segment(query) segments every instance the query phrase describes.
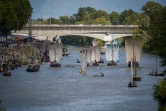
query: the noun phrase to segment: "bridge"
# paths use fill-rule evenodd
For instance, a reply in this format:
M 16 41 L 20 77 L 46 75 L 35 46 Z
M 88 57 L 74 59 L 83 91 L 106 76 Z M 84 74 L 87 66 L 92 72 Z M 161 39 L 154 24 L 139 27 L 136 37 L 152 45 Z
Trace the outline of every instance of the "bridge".
M 32 27 L 31 27 L 33 35 L 44 36 L 49 37 L 51 40 L 56 35 L 60 36 L 75 35 L 85 36 L 100 39 L 106 41 L 111 41 L 113 39 L 124 37 L 132 36 L 132 33 L 134 29 L 138 28 L 138 26 L 136 25 L 32 25 Z M 28 34 L 29 32 L 29 25 L 25 25 L 22 30 L 18 31 L 17 32 L 17 33 Z M 110 34 L 106 36 L 106 33 Z
M 128 38 L 133 36 L 133 30 L 138 28 L 138 26 L 136 25 L 32 25 L 32 27 L 31 27 L 33 35 L 42 36 L 48 37 L 51 41 L 54 36 L 56 35 L 61 36 L 74 35 L 85 36 L 100 39 L 104 41 L 111 41 L 117 38 L 127 37 L 125 38 L 126 54 L 126 62 L 130 61 L 130 60 L 133 55 L 134 52 L 137 56 L 136 60 L 139 62 L 140 61 L 142 46 L 142 40 L 135 40 L 135 44 L 134 47 L 135 51 L 133 52 L 133 45 L 131 38 Z M 28 34 L 29 32 L 29 25 L 25 25 L 22 30 L 16 32 L 19 33 L 24 34 Z

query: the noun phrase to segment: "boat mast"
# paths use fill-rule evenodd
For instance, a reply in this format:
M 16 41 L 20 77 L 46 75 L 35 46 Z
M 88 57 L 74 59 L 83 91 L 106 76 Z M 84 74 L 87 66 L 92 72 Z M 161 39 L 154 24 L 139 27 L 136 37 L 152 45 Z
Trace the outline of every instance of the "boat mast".
M 157 56 L 156 58 L 156 75 L 157 73 Z
M 131 59 L 133 59 L 132 63 L 133 61 L 134 71 L 134 76 L 136 76 L 136 57 L 134 51 L 134 45 L 135 47 L 134 41 L 134 37 L 132 38 L 133 48 L 133 58 Z
M 55 55 L 55 60 L 57 63 L 57 58 L 56 57 L 57 57 L 56 53 L 57 47 L 58 46 L 54 44 L 54 49 Z M 53 60 L 53 62 L 54 62 L 54 61 Z
M 112 38 L 112 62 L 113 60 L 113 35 L 111 36 Z

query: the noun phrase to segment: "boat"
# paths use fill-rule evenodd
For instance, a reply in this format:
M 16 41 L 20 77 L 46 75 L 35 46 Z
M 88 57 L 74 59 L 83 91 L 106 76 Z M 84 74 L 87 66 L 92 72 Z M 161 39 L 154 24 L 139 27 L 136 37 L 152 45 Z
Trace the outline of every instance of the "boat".
M 105 52 L 101 52 L 101 54 L 105 54 Z
M 37 52 L 33 50 L 36 50 L 34 48 L 34 42 L 36 41 L 32 41 L 33 45 L 32 47 L 31 45 L 32 49 L 31 47 L 32 50 L 32 53 L 31 58 L 28 59 L 31 59 L 30 63 L 29 63 L 27 68 L 26 71 L 29 72 L 38 72 L 40 69 L 39 61 L 36 57 L 36 53 L 34 52 Z
M 80 60 L 77 59 L 77 63 L 80 63 Z
M 95 45 L 97 46 L 92 46 L 90 47 L 92 51 L 91 58 L 92 63 L 93 61 L 93 66 L 99 66 L 99 62 L 101 57 L 100 56 L 100 46 L 99 46 Z
M 132 63 L 134 62 L 131 62 L 131 72 L 130 81 L 128 85 L 128 87 L 137 87 L 137 85 L 135 81 L 133 81 L 133 74 L 134 76 L 133 71 L 133 67 Z M 131 59 L 131 61 L 132 61 L 132 60 Z
M 152 76 L 164 76 L 164 74 L 163 73 L 159 73 L 152 71 L 152 73 L 151 71 L 149 75 Z
M 99 63 L 104 63 L 104 61 L 101 57 Z
M 27 66 L 29 67 L 25 70 L 28 72 L 38 72 L 40 69 L 40 65 L 39 64 L 31 63 Z
M 61 62 L 62 56 L 62 44 L 56 43 L 54 44 L 50 44 L 49 47 L 49 51 L 50 63 L 50 67 L 61 67 L 60 60 Z
M 136 56 L 135 56 L 132 62 L 132 64 L 135 64 L 131 67 L 134 67 L 134 70 L 133 81 L 141 81 L 141 77 L 137 75 L 137 67 L 135 63 L 136 63 Z
M 129 38 L 125 38 L 125 42 L 126 56 L 126 62 L 129 68 L 130 67 L 131 67 L 131 63 L 130 59 L 134 57 L 136 54 L 137 57 L 135 61 L 137 62 L 133 63 L 132 64 L 135 65 L 136 63 L 136 67 L 139 67 L 139 63 L 141 55 L 142 49 L 142 40 L 140 39 Z
M 116 39 L 111 42 L 107 42 L 106 45 L 106 60 L 108 61 L 107 65 L 110 66 L 117 65 L 117 62 L 119 62 L 119 44 L 118 46 L 119 42 L 118 39 Z
M 81 70 L 79 72 L 82 74 L 84 74 L 87 67 L 87 49 L 82 49 L 82 57 L 81 66 Z
M 100 72 L 99 74 L 95 74 L 94 77 L 104 77 L 104 74 Z
M 11 71 L 10 73 L 7 69 L 3 74 L 3 76 L 11 76 Z
M 157 57 L 156 60 L 156 71 L 152 70 L 149 75 L 152 76 L 164 76 L 164 74 L 162 73 L 158 73 L 157 68 Z
M 74 65 L 68 64 L 64 67 L 71 68 L 76 67 Z
M 135 63 L 137 68 L 139 65 L 139 63 L 137 61 L 132 63 L 134 67 Z M 128 67 L 131 67 L 131 61 L 128 61 Z
M 71 54 L 69 52 L 68 54 L 68 49 L 66 48 L 62 48 L 63 52 L 62 56 L 67 56 Z

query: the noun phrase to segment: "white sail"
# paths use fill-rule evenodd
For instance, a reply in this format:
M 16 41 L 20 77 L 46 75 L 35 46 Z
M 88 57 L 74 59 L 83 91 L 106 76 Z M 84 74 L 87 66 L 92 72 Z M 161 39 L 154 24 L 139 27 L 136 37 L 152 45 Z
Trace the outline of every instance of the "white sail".
M 118 40 L 114 40 L 113 42 L 110 42 L 106 44 L 106 60 L 109 61 L 114 60 L 112 61 L 119 62 L 119 48 L 118 43 L 119 45 L 118 41 L 119 42 Z
M 91 57 L 91 61 L 92 61 L 96 60 L 96 56 L 95 58 L 96 54 L 96 51 L 95 46 L 91 46 L 90 49 L 92 50 Z
M 119 46 L 118 45 L 114 45 L 113 53 L 114 51 L 113 56 L 114 54 L 113 59 L 114 61 L 119 62 Z
M 82 51 L 82 63 L 81 61 L 82 65 L 81 63 L 81 68 L 85 71 L 87 67 L 87 52 L 86 51 L 88 50 L 84 49 Z
M 55 48 L 54 44 L 50 44 L 49 47 L 49 53 L 50 61 L 53 62 L 56 60 L 55 55 Z
M 59 62 L 61 61 L 62 57 L 62 44 L 55 44 L 55 52 L 56 56 L 55 54 L 56 58 L 56 61 Z
M 125 43 L 126 57 L 126 62 L 127 64 L 130 60 L 131 57 L 132 59 L 135 54 L 136 57 L 137 55 L 136 60 L 138 63 L 140 60 L 141 55 L 142 51 L 142 40 L 140 39 L 134 39 L 134 42 L 132 38 L 125 38 Z M 133 52 L 134 54 L 133 56 Z M 134 52 L 133 51 L 134 49 Z
M 106 59 L 107 61 L 111 61 L 112 59 L 112 54 L 111 56 L 112 52 L 111 44 L 106 44 Z
M 92 63 L 91 56 L 92 54 L 92 50 L 91 49 L 87 49 L 87 61 L 88 63 Z
M 95 46 L 96 52 L 96 61 L 98 61 L 99 63 L 101 56 L 101 50 L 99 45 L 97 46 Z

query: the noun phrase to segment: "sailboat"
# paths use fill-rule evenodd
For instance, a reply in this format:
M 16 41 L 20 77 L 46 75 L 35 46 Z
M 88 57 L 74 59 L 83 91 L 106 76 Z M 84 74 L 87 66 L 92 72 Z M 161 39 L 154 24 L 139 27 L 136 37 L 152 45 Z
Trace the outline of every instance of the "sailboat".
M 128 67 L 131 67 L 131 63 L 130 58 L 132 57 L 133 59 L 134 55 L 137 55 L 136 62 L 135 63 L 137 68 L 139 66 L 140 56 L 141 58 L 142 46 L 142 40 L 140 39 L 129 38 L 125 38 L 125 42 L 126 56 L 126 62 L 128 63 Z M 133 64 L 134 66 L 134 63 Z
M 136 81 L 141 81 L 141 77 L 137 75 L 137 69 L 136 60 L 136 56 L 135 56 L 132 62 L 133 67 L 132 65 L 133 68 L 134 66 L 134 73 L 133 80 Z
M 99 45 L 97 40 L 95 38 L 92 42 L 93 46 L 90 46 L 91 51 L 92 49 L 91 58 L 92 63 L 93 61 L 93 66 L 98 66 L 99 64 L 99 63 L 101 56 L 101 52 L 100 45 Z
M 51 67 L 61 67 L 61 64 L 59 62 L 61 61 L 62 57 L 62 44 L 57 43 L 55 44 L 51 44 L 49 45 L 49 49 L 50 63 L 51 61 L 50 66 Z
M 4 48 L 3 59 L 3 64 L 2 62 L 3 70 L 3 76 L 11 76 L 11 72 L 8 71 L 9 67 L 8 61 L 9 63 L 9 57 L 7 51 L 8 53 L 8 51 L 7 47 Z
M 154 72 L 155 71 L 150 72 L 149 76 L 150 75 L 153 76 L 164 76 L 164 74 L 162 73 L 158 73 L 157 68 L 157 57 L 156 59 L 156 71 Z
M 92 52 L 93 51 L 89 48 L 88 50 L 87 48 L 87 66 L 90 66 L 88 65 L 92 63 L 91 57 L 92 53 Z
M 91 61 L 93 61 L 93 66 L 98 66 L 99 64 L 101 52 L 100 54 L 100 46 L 98 45 L 96 46 L 90 46 L 90 47 L 92 51 L 91 57 Z
M 106 43 L 106 60 L 109 62 L 107 64 L 108 66 L 117 65 L 117 62 L 119 62 L 119 44 L 118 46 L 119 42 L 117 38 L 116 40 L 114 40 L 111 42 Z
M 35 54 L 36 51 L 34 45 L 35 45 L 35 41 L 33 39 L 31 48 L 32 50 L 31 61 L 30 62 L 27 69 L 25 70 L 28 72 L 36 72 L 40 70 L 40 66 L 38 62 L 39 62 L 36 57 L 36 52 Z
M 128 87 L 137 87 L 137 85 L 135 81 L 133 81 L 133 74 L 134 76 L 133 71 L 133 63 L 131 58 L 131 70 L 130 83 L 129 81 Z
M 81 74 L 85 73 L 85 71 L 87 67 L 87 49 L 82 49 L 82 55 L 81 68 L 80 73 L 83 73 Z

